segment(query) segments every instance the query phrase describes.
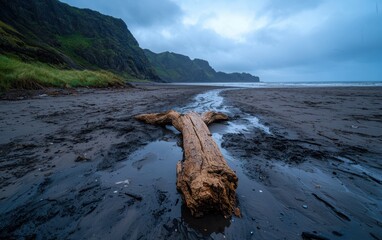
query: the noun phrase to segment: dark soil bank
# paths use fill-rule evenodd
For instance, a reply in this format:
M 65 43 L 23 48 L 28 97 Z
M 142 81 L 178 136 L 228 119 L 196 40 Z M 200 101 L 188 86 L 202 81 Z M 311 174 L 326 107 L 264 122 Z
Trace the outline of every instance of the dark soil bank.
M 307 239 L 322 239 L 317 236 L 327 239 L 382 239 L 382 88 L 285 88 L 283 89 L 248 89 L 222 92 L 228 105 L 232 105 L 247 113 L 258 116 L 261 122 L 270 127 L 271 134 L 267 134 L 262 131 L 246 132 L 224 135 L 222 146 L 243 161 L 243 167 L 246 174 L 272 196 L 258 196 L 278 210 L 280 213 L 255 209 L 256 218 L 273 219 L 266 223 L 264 231 L 280 232 L 275 238 L 295 239 L 297 235 Z M 275 214 L 280 214 L 277 222 Z

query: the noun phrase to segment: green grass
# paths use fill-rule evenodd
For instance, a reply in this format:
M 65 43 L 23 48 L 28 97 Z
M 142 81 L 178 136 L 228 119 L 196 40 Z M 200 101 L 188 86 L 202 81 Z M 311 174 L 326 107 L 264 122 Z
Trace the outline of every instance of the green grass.
M 124 80 L 120 77 L 112 73 L 106 71 L 74 70 L 64 70 L 55 68 L 46 64 L 35 62 L 37 63 L 28 63 L 2 55 L 0 55 L 0 90 L 5 91 L 11 89 L 37 89 L 45 87 L 57 87 L 61 88 L 76 87 L 99 87 L 120 86 L 124 84 Z
M 84 37 L 84 36 L 77 34 L 73 35 L 63 36 L 57 36 L 58 41 L 62 44 L 63 48 L 74 50 L 78 49 L 82 49 L 87 48 L 92 46 L 92 39 Z
M 12 46 L 21 46 L 26 44 L 19 38 L 19 33 L 12 27 L 8 25 L 1 21 L 0 22 L 0 43 Z
M 9 25 L 4 23 L 3 21 L 0 21 L 0 33 L 3 33 L 7 30 L 13 32 L 18 33 L 13 27 Z
M 92 47 L 94 43 L 92 38 L 87 38 L 79 34 L 73 34 L 75 35 L 60 36 L 56 36 L 57 39 L 61 45 L 61 47 L 60 47 L 64 52 L 78 63 L 85 67 L 90 67 L 91 65 L 89 62 L 82 57 L 78 55 L 78 53 L 84 51 L 84 50 Z
M 126 73 L 121 74 L 121 75 L 126 82 L 132 82 L 130 83 L 138 82 L 136 83 L 145 82 L 151 82 L 151 81 L 146 79 L 142 79 L 132 76 L 129 74 L 125 72 Z

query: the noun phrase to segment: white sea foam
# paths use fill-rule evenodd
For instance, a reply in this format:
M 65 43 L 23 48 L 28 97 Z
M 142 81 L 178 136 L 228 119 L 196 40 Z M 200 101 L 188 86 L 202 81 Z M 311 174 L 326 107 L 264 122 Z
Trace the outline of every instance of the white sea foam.
M 223 105 L 224 98 L 220 95 L 221 91 L 223 91 L 223 89 L 216 89 L 218 90 L 213 90 L 200 94 L 196 95 L 191 103 L 186 106 L 179 109 L 182 112 L 187 112 L 192 111 L 200 113 L 208 111 L 212 111 L 223 112 L 227 113 L 229 111 L 226 106 Z
M 213 90 L 197 95 L 191 103 L 184 107 L 176 109 L 175 110 L 179 111 L 184 113 L 192 111 L 196 112 L 201 113 L 208 111 L 213 111 L 222 112 L 227 114 L 232 113 L 233 110 L 238 111 L 238 110 L 228 106 L 224 105 L 224 98 L 219 94 L 224 91 L 228 89 L 216 89 L 218 90 Z M 224 133 L 239 133 L 244 131 L 248 131 L 252 128 L 257 128 L 263 131 L 268 134 L 271 134 L 270 128 L 262 124 L 257 117 L 243 113 L 239 121 L 229 121 Z

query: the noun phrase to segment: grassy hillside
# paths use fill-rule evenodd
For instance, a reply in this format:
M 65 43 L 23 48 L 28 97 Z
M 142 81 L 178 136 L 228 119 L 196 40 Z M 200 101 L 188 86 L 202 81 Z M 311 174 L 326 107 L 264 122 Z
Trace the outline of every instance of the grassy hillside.
M 20 59 L 29 62 L 38 61 L 60 69 L 103 71 L 109 71 L 121 76 L 130 76 L 137 79 L 148 79 L 156 81 L 160 80 L 154 71 L 143 51 L 123 21 L 91 10 L 72 7 L 57 0 L 35 0 L 31 1 L 21 0 L 0 0 L 0 54 Z
M 79 70 L 66 70 L 58 69 L 43 63 L 25 63 L 20 60 L 0 55 L 0 90 L 2 91 L 12 89 L 39 89 L 45 87 L 85 87 L 83 86 L 96 87 L 123 86 L 125 81 L 120 77 L 109 72 L 103 71 Z

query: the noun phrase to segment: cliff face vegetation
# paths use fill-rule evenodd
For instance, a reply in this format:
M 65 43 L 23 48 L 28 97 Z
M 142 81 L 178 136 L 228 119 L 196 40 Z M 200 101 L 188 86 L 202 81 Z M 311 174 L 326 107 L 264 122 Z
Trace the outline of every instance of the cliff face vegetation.
M 162 80 L 169 82 L 259 82 L 259 77 L 246 73 L 232 73 L 228 74 L 223 72 L 217 72 L 211 67 L 207 61 L 200 59 L 196 59 L 192 60 L 187 56 L 179 54 L 169 52 L 165 52 L 157 54 L 149 50 L 145 49 L 145 53 L 156 72 Z
M 143 51 L 123 21 L 88 9 L 79 9 L 60 2 L 56 0 L 0 0 L 0 54 L 6 55 L 30 62 L 38 61 L 64 69 L 76 69 L 107 70 L 125 76 L 143 79 L 159 80 Z

